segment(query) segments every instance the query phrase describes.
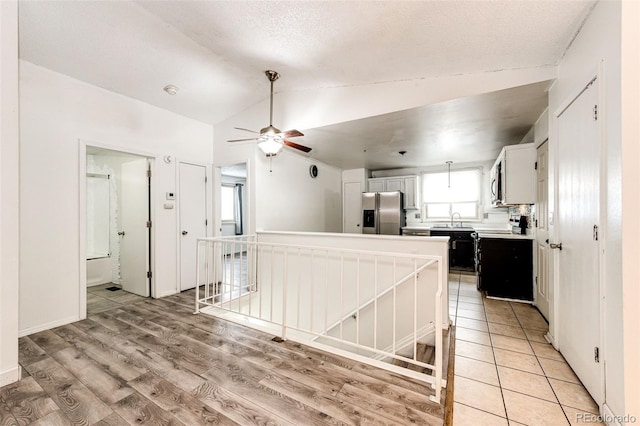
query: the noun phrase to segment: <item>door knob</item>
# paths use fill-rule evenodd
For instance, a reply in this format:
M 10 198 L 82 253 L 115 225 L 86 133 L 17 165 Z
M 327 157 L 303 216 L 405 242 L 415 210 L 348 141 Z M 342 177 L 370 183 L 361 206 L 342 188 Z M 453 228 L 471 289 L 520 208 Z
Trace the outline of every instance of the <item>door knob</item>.
M 562 250 L 562 243 L 551 243 L 550 246 L 551 249 L 557 249 Z
M 182 231 L 182 235 L 187 235 L 188 233 L 188 231 L 184 230 Z
M 125 231 L 121 231 L 117 233 L 119 236 L 125 236 Z

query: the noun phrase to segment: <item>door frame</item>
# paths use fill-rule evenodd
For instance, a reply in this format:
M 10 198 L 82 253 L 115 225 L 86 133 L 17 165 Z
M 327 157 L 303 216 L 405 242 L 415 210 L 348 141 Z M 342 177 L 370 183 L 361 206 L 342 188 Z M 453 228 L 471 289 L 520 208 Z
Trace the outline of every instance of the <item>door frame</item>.
M 86 160 L 87 152 L 87 147 L 95 148 L 118 152 L 137 156 L 148 159 L 152 182 L 156 172 L 156 162 L 158 159 L 157 155 L 148 152 L 127 148 L 120 146 L 85 140 L 78 138 L 79 152 L 79 201 L 78 205 L 79 213 L 79 239 L 78 243 L 79 251 L 79 281 L 80 285 L 79 292 L 79 303 L 78 308 L 80 321 L 87 318 L 87 304 L 86 253 L 86 208 L 86 170 L 87 164 Z M 152 274 L 156 267 L 156 258 L 155 260 L 156 246 L 155 226 L 152 226 L 149 231 L 150 244 L 147 253 Z M 155 190 L 149 190 L 150 220 L 155 224 Z M 150 297 L 154 297 L 157 293 L 156 286 L 156 279 L 150 278 Z
M 221 237 L 220 197 L 221 175 L 221 168 L 235 165 L 243 163 L 246 165 L 246 172 L 247 172 L 245 188 L 246 206 L 245 205 L 246 219 L 246 223 L 243 229 L 244 235 L 250 235 L 255 233 L 253 222 L 253 211 L 252 209 L 254 197 L 253 190 L 253 178 L 252 163 L 250 157 L 243 160 L 231 161 L 220 163 L 213 163 L 213 181 L 212 194 L 213 230 L 212 235 L 216 237 Z
M 606 385 L 606 374 L 605 365 L 607 361 L 607 349 L 605 343 L 605 318 L 606 276 L 607 266 L 604 254 L 607 238 L 607 212 L 606 208 L 607 192 L 606 130 L 607 124 L 606 110 L 604 106 L 606 95 L 604 61 L 599 61 L 598 65 L 580 85 L 571 90 L 564 100 L 554 112 L 552 117 L 553 125 L 552 131 L 554 143 L 548 147 L 553 156 L 553 184 L 553 224 L 550 223 L 549 234 L 553 242 L 559 242 L 559 227 L 555 219 L 559 216 L 555 213 L 558 206 L 559 162 L 559 117 L 582 93 L 593 80 L 598 80 L 598 129 L 599 151 L 599 183 L 598 212 L 599 216 L 598 233 L 598 258 L 599 318 L 600 328 L 598 337 L 600 353 L 599 369 L 602 401 L 595 401 L 601 407 L 607 402 Z M 557 299 L 560 291 L 560 273 L 559 250 L 552 250 L 550 259 L 553 259 L 549 276 L 554 278 L 552 284 L 553 290 L 550 311 L 550 330 L 547 336 L 554 347 L 561 350 L 563 344 L 559 336 L 559 331 L 562 326 L 558 321 L 560 307 Z
M 542 146 L 546 144 L 547 154 L 547 209 L 545 218 L 547 233 L 547 240 L 550 241 L 551 235 L 549 220 L 550 193 L 549 188 L 551 180 L 551 175 L 550 170 L 552 169 L 551 156 L 550 158 L 551 145 L 550 138 L 548 136 L 535 143 L 536 153 L 536 158 L 538 155 L 538 151 Z M 551 265 L 550 258 L 552 254 L 551 250 L 547 242 L 547 263 L 546 267 L 547 281 L 547 311 L 546 320 L 551 323 L 553 304 L 552 300 L 554 291 L 553 286 L 554 281 L 551 272 Z M 533 254 L 534 260 L 534 304 L 538 309 L 542 313 L 538 305 L 538 291 L 541 280 L 538 274 L 539 270 L 538 268 L 540 260 L 538 253 L 538 245 L 539 239 L 536 222 L 536 238 L 533 240 L 534 246 Z M 540 213 L 538 210 L 537 190 L 538 178 L 536 173 L 536 221 L 540 219 Z M 536 172 L 539 170 L 539 166 L 537 163 L 536 168 Z
M 212 236 L 213 219 L 212 215 L 213 209 L 213 197 L 210 196 L 213 180 L 211 163 L 199 162 L 176 159 L 175 164 L 175 191 L 177 192 L 180 187 L 180 164 L 186 164 L 196 166 L 204 167 L 206 179 L 205 188 L 205 197 L 206 218 L 207 222 L 206 227 L 206 237 Z M 180 223 L 181 225 L 180 204 L 180 193 L 177 193 L 176 214 L 176 221 L 175 225 L 176 233 L 176 284 L 175 293 L 181 293 L 181 236 Z

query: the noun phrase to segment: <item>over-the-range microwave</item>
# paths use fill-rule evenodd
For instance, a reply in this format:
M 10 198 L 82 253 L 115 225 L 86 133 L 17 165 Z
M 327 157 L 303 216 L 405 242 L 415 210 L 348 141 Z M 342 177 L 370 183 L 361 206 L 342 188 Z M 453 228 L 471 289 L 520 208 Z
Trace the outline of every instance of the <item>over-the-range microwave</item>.
M 491 178 L 491 201 L 493 205 L 500 205 L 504 203 L 504 173 L 503 160 L 499 160 L 501 161 L 496 162 L 492 169 Z

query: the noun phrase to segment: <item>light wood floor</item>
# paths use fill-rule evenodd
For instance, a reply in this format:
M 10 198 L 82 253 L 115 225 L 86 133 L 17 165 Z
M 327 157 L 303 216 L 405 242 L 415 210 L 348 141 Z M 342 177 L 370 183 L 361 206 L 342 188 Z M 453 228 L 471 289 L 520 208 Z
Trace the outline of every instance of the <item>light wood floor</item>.
M 85 320 L 19 339 L 20 361 L 26 376 L 19 382 L 0 388 L 0 425 L 35 425 L 98 424 L 102 425 L 157 424 L 167 425 L 234 424 L 249 425 L 374 424 L 397 425 L 406 424 L 439 425 L 443 423 L 444 408 L 429 401 L 428 396 L 432 391 L 428 385 L 350 360 L 291 342 L 277 343 L 270 340 L 273 336 L 204 315 L 193 315 L 193 290 L 159 300 L 148 299 L 95 313 Z

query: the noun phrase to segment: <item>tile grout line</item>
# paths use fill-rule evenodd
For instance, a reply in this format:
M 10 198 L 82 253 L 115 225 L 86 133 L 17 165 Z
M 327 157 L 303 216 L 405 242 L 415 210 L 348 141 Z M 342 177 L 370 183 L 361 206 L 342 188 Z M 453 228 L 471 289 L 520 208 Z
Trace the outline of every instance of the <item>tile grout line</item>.
M 489 336 L 489 340 L 491 344 L 491 350 L 493 355 L 494 361 L 494 366 L 496 371 L 496 375 L 500 392 L 502 399 L 505 416 L 508 425 L 511 424 L 508 413 L 504 396 L 504 390 L 502 384 L 501 379 L 498 368 L 498 364 L 495 353 L 495 348 L 493 342 L 492 334 L 489 328 L 489 323 L 487 315 L 486 307 L 485 302 L 486 299 L 482 293 L 480 293 L 482 298 L 484 312 L 487 324 L 487 328 Z M 512 309 L 510 305 L 508 306 Z
M 541 363 L 538 355 L 535 351 L 530 339 L 525 332 L 525 336 L 530 347 L 535 357 L 537 363 L 544 375 L 545 379 L 549 386 L 553 394 L 569 425 L 571 425 L 571 422 L 569 418 L 567 413 L 561 403 L 555 390 L 550 381 L 548 376 Z M 516 319 L 518 322 L 524 333 L 524 328 L 520 319 L 516 313 Z

